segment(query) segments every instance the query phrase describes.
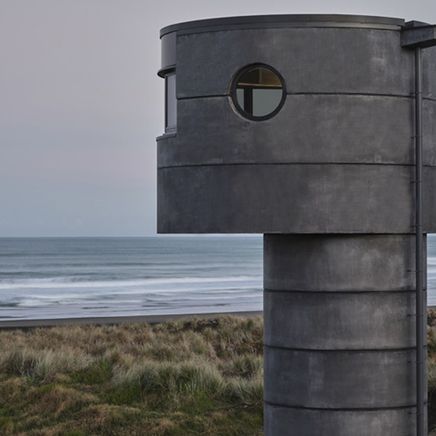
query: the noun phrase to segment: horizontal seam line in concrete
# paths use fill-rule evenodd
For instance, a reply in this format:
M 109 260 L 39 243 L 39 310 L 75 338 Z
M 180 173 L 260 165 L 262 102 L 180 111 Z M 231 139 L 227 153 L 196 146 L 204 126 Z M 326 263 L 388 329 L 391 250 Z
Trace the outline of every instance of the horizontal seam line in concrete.
M 393 94 L 371 93 L 364 93 L 342 92 L 287 92 L 286 95 L 289 96 L 302 96 L 306 95 L 313 96 L 351 96 L 374 97 L 382 97 L 408 99 L 414 100 L 414 94 L 407 95 L 405 94 Z M 229 94 L 209 94 L 211 95 L 198 96 L 190 96 L 178 97 L 177 100 L 190 100 L 197 99 L 220 98 L 227 98 L 232 96 Z M 436 97 L 423 96 L 423 100 L 436 101 Z
M 412 347 L 390 348 L 385 348 L 355 349 L 351 348 L 343 349 L 316 349 L 310 348 L 288 347 L 272 345 L 264 343 L 264 348 L 274 349 L 288 351 L 293 351 L 305 353 L 327 353 L 331 354 L 335 353 L 339 354 L 350 353 L 369 353 L 392 352 L 396 352 L 415 351 L 417 346 Z M 426 349 L 427 345 L 422 348 Z
M 354 411 L 359 412 L 368 411 L 391 410 L 411 409 L 416 408 L 416 404 L 411 405 L 397 406 L 385 407 L 363 408 L 324 408 L 303 406 L 299 406 L 295 405 L 295 406 L 288 405 L 275 403 L 265 400 L 264 399 L 264 403 L 269 406 L 286 408 L 293 409 L 320 411 L 330 412 L 335 411 L 353 412 Z M 427 404 L 427 402 L 424 403 Z
M 362 162 L 364 163 L 354 162 L 230 162 L 228 163 L 202 163 L 180 164 L 158 166 L 158 169 L 182 168 L 197 167 L 217 167 L 240 166 L 292 166 L 301 165 L 310 166 L 308 165 L 317 166 L 323 165 L 340 166 L 352 166 L 352 165 L 361 167 L 364 166 L 380 166 L 403 167 L 415 167 L 415 163 L 408 164 L 404 163 Z M 436 165 L 431 165 L 425 164 L 424 167 L 431 168 L 435 168 Z
M 283 289 L 277 289 L 265 288 L 262 290 L 266 293 L 280 293 L 287 294 L 291 293 L 306 294 L 340 294 L 338 295 L 347 294 L 368 294 L 372 295 L 377 294 L 385 294 L 390 293 L 394 294 L 405 293 L 416 293 L 416 289 L 398 290 L 346 290 L 342 291 L 328 290 L 303 290 L 293 289 L 289 290 Z

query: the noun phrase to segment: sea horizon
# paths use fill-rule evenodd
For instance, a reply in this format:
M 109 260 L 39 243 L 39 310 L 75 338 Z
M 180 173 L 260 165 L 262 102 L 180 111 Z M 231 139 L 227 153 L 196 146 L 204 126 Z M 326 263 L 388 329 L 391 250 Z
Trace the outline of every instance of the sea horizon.
M 0 238 L 0 320 L 52 319 L 92 317 L 153 315 L 262 310 L 262 237 L 244 236 L 190 235 L 168 236 L 153 235 L 148 237 L 62 237 Z
M 152 235 L 148 236 L 116 236 L 106 237 L 82 236 L 4 237 L 0 238 L 0 321 L 17 320 L 162 315 L 200 313 L 257 311 L 262 310 L 263 266 L 262 235 Z M 436 236 L 428 235 L 428 305 L 436 305 Z

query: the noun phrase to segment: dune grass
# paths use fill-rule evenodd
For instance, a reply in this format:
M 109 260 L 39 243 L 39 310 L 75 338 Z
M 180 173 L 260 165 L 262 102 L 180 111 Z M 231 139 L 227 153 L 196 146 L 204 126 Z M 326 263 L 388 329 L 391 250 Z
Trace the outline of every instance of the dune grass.
M 127 324 L 115 326 L 76 326 L 7 331 L 0 331 L 0 434 L 57 435 L 77 436 L 84 435 L 262 435 L 262 345 L 263 327 L 261 317 L 249 318 L 223 316 L 212 320 L 175 321 L 157 325 L 139 324 Z M 436 311 L 430 311 L 428 316 L 429 372 L 429 420 L 431 429 L 436 426 Z
M 113 326 L 77 326 L 0 332 L 0 434 L 61 435 L 180 435 L 195 434 L 252 435 L 261 434 L 262 422 L 262 318 L 237 318 L 224 316 L 213 320 L 176 321 L 158 325 L 136 324 Z

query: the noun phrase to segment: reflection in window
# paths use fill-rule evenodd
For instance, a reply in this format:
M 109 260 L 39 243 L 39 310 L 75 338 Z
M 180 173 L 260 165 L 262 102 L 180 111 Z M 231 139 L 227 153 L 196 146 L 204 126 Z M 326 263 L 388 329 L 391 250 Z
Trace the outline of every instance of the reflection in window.
M 166 131 L 171 131 L 176 130 L 177 120 L 177 110 L 176 87 L 176 76 L 175 72 L 171 72 L 165 76 L 165 94 L 166 98 L 165 107 L 165 125 Z
M 285 94 L 282 80 L 276 72 L 266 66 L 251 66 L 240 73 L 237 77 L 234 86 L 234 95 L 235 105 L 244 116 L 253 119 L 264 119 L 272 116 L 281 108 Z

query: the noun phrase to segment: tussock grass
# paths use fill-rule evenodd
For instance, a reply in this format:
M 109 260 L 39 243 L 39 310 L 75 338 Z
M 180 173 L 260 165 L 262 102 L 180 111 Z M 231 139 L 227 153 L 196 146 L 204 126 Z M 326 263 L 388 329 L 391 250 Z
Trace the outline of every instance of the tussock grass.
M 83 353 L 76 353 L 73 349 L 69 348 L 58 351 L 51 349 L 37 349 L 26 347 L 14 347 L 2 344 L 3 351 L 0 354 L 0 372 L 10 375 L 23 376 L 30 378 L 35 382 L 47 382 L 52 380 L 55 375 L 61 372 L 68 372 L 85 368 L 91 363 L 91 358 Z
M 262 350 L 263 327 L 261 318 L 242 318 L 224 316 L 211 320 L 176 321 L 152 326 L 145 324 L 127 324 L 115 326 L 77 326 L 8 331 L 0 331 L 0 434 L 63 435 L 184 435 L 193 434 L 252 435 L 261 434 L 263 385 Z
M 254 436 L 262 434 L 263 363 L 263 327 L 261 317 L 245 318 L 223 316 L 213 320 L 199 319 L 164 323 L 159 325 L 129 324 L 114 326 L 77 326 L 8 331 L 0 331 L 0 434 L 58 435 L 76 436 L 93 435 L 221 435 Z M 436 310 L 428 313 L 429 429 L 436 429 Z

